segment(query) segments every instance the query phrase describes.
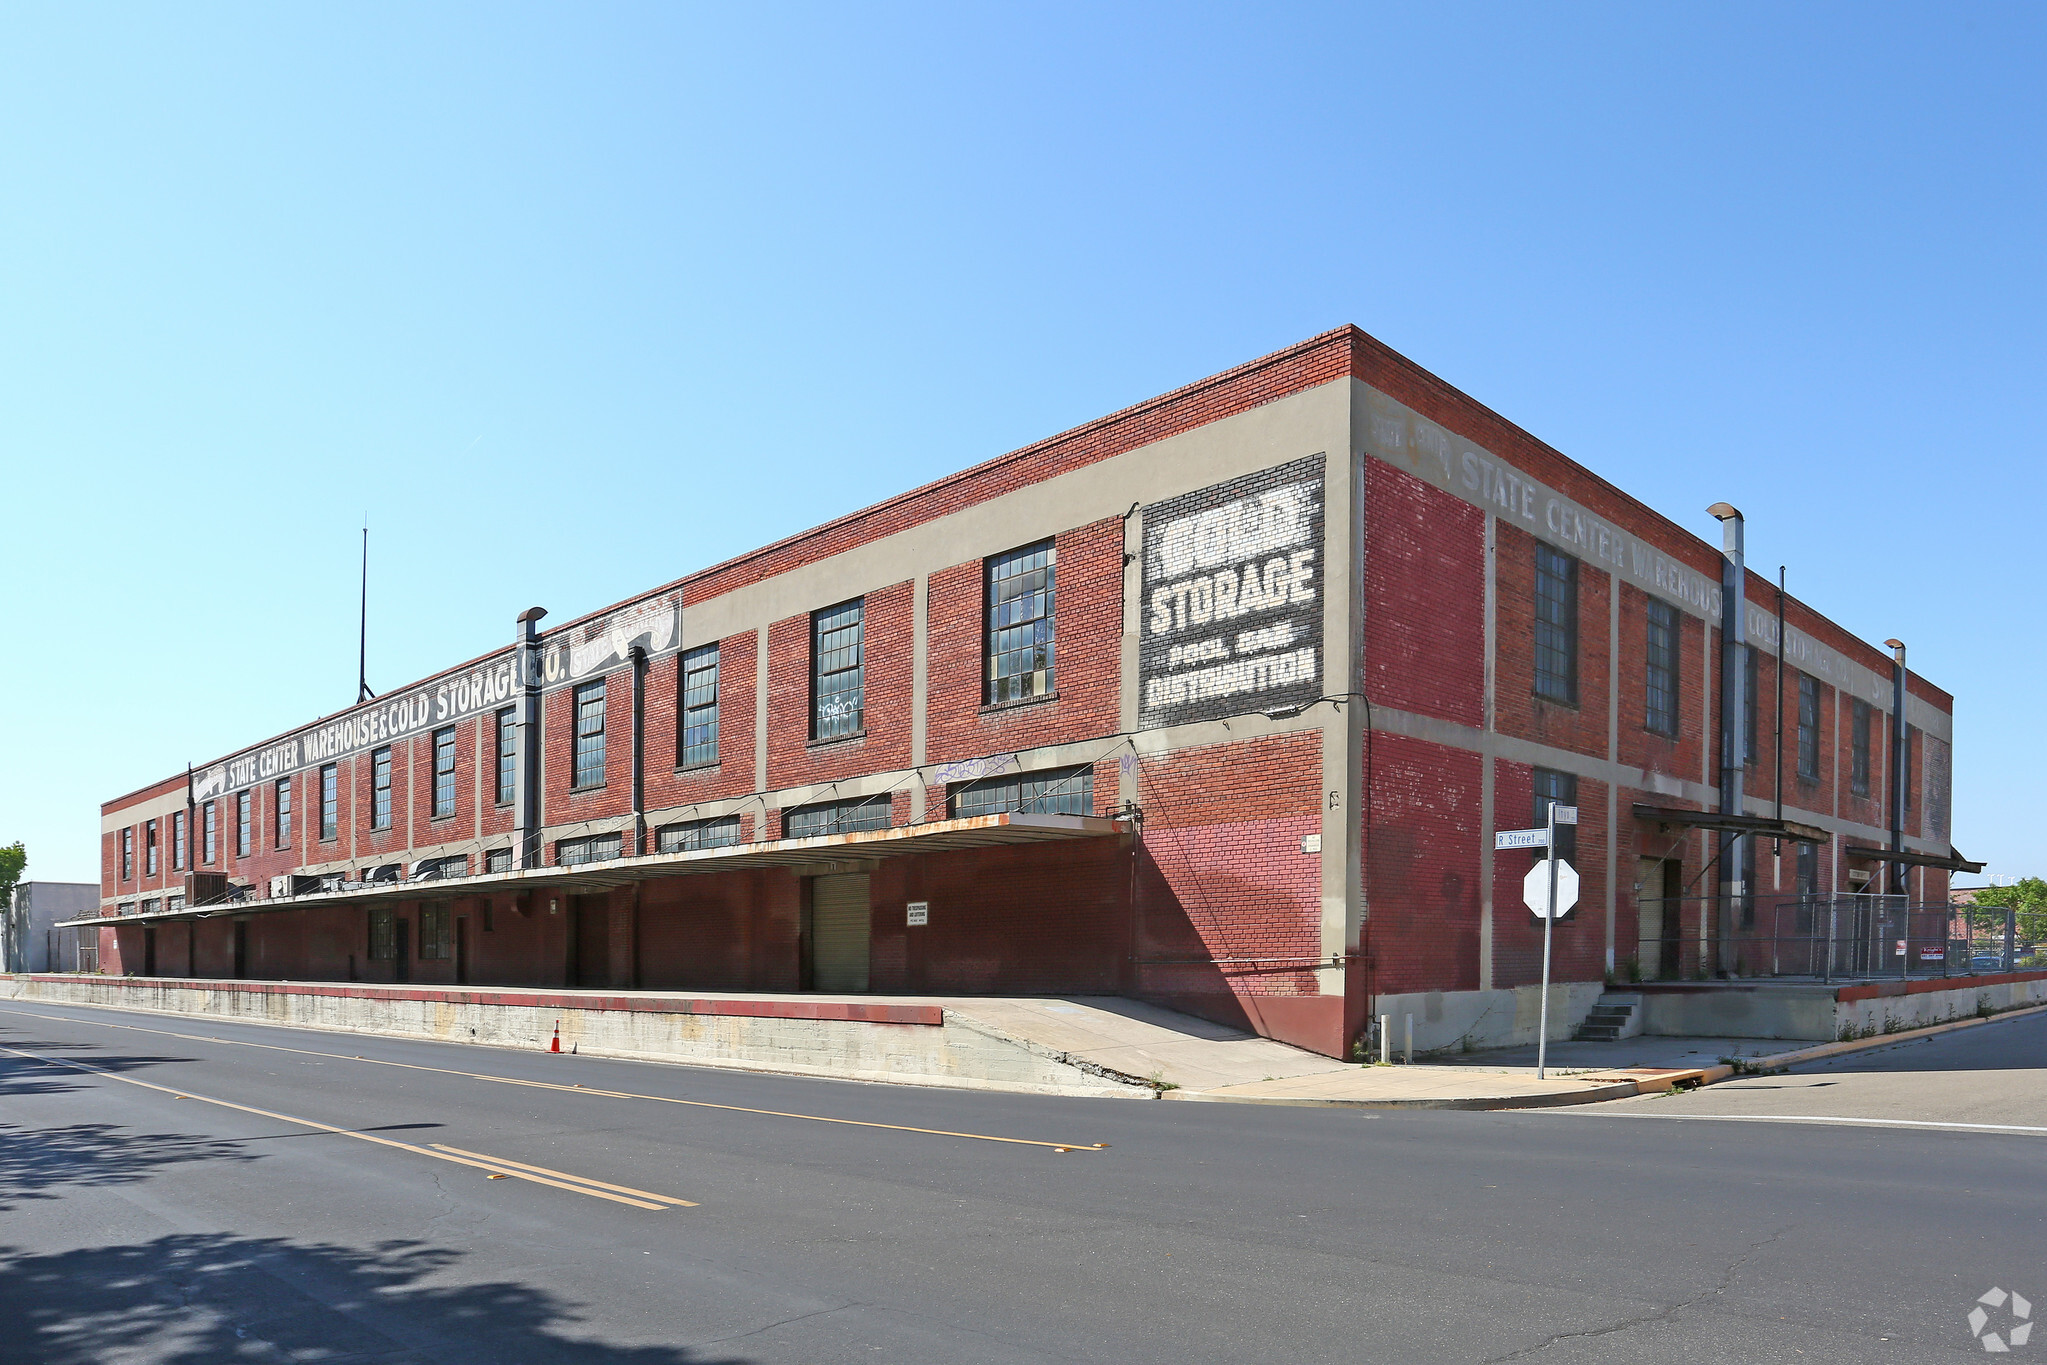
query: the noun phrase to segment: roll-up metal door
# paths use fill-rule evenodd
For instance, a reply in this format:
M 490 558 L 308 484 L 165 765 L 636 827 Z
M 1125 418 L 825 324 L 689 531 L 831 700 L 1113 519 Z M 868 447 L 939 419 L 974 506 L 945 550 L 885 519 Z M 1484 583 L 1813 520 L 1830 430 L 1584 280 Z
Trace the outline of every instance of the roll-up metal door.
M 813 981 L 816 991 L 839 993 L 865 992 L 868 988 L 870 931 L 869 878 L 866 874 L 820 876 L 812 879 Z

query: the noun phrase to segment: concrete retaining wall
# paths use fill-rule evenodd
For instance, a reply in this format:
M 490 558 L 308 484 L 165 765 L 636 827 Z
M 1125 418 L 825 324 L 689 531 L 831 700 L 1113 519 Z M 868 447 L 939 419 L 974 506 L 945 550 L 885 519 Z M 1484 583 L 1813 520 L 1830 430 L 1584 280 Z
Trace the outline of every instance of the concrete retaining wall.
M 1644 1033 L 1658 1036 L 1765 1038 L 1828 1042 L 1874 1035 L 2047 1002 L 2047 972 L 1956 979 L 1937 979 L 1845 985 L 1769 983 L 1648 983 L 1632 988 L 1642 994 Z
M 0 979 L 0 992 L 25 1001 L 95 1005 L 157 1013 L 533 1050 L 546 1049 L 558 1024 L 562 1048 L 591 1055 L 874 1081 L 1045 1093 L 1153 1096 L 1153 1089 L 1061 1060 L 1061 1055 L 932 1005 L 643 996 L 584 996 L 556 993 L 177 979 L 38 975 Z
M 1523 1045 L 1537 1042 L 1543 992 L 1539 985 L 1486 991 L 1424 992 L 1381 995 L 1372 1002 L 1375 1014 L 1386 1015 L 1393 1053 L 1398 1056 L 1404 1043 L 1406 1016 L 1413 1015 L 1415 1051 L 1421 1053 Z M 1570 1038 L 1605 989 L 1602 982 L 1552 983 L 1548 1031 L 1551 1042 Z

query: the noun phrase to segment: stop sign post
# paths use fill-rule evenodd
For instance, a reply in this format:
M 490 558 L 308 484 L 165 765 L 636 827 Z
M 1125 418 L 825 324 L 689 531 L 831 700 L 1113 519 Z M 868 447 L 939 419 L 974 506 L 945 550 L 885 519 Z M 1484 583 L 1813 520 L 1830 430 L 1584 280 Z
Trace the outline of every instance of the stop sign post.
M 1577 903 L 1580 879 L 1574 868 L 1558 856 L 1556 832 L 1558 824 L 1577 825 L 1578 809 L 1552 801 L 1548 808 L 1543 846 L 1547 856 L 1532 868 L 1524 881 L 1524 901 L 1544 922 L 1543 960 L 1538 1048 L 1538 1078 L 1546 1078 L 1546 1061 L 1553 926 L 1559 916 Z

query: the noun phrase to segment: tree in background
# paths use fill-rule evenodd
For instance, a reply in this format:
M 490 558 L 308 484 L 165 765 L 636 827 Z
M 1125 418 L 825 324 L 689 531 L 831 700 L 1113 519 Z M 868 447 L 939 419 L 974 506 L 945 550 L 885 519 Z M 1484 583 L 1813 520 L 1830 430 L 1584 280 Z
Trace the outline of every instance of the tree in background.
M 14 888 L 21 878 L 26 864 L 26 852 L 23 844 L 18 841 L 12 845 L 0 848 L 0 909 L 10 906 Z
M 2023 942 L 2036 943 L 2047 937 L 2047 879 L 2028 876 L 2009 885 L 1986 887 L 1979 890 L 1969 911 L 1969 921 L 1972 931 L 1995 935 L 2001 933 L 2007 908 L 2016 910 L 2017 935 Z

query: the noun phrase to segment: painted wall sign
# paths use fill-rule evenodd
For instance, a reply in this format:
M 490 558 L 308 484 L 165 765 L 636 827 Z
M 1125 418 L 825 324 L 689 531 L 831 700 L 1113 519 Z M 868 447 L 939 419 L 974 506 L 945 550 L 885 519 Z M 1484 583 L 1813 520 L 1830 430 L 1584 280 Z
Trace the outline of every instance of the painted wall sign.
M 1719 579 L 1681 562 L 1519 471 L 1498 457 L 1375 390 L 1367 390 L 1368 415 L 1360 430 L 1367 452 L 1575 556 L 1668 601 L 1715 626 L 1721 623 L 1723 603 Z M 1787 663 L 1886 711 L 1891 703 L 1890 678 L 1847 658 L 1793 626 L 1785 640 Z M 1774 614 L 1764 605 L 1747 601 L 1747 632 L 1751 645 L 1775 653 L 1778 627 Z M 1950 719 L 1913 699 L 1910 719 L 1922 728 L 1946 736 Z
M 509 648 L 460 674 L 440 677 L 400 693 L 391 694 L 256 749 L 245 751 L 193 774 L 193 799 L 203 801 L 435 729 L 513 703 L 522 689 L 517 652 Z M 672 593 L 543 637 L 536 664 L 543 692 L 582 681 L 621 665 L 636 646 L 653 659 L 674 651 L 680 638 L 680 597 Z
M 1143 510 L 1143 622 L 1140 649 L 1140 724 L 1149 728 L 1316 700 L 1322 694 L 1323 458 L 1319 455 L 1149 505 Z

